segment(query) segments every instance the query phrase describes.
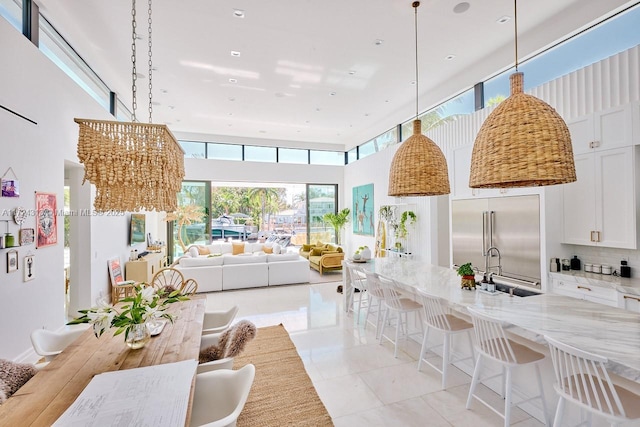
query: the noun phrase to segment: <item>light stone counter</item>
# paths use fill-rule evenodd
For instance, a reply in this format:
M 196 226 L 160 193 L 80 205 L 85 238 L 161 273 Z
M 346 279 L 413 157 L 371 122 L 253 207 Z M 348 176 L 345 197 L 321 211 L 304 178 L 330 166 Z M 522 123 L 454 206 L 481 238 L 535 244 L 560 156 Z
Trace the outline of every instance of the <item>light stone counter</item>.
M 619 292 L 631 294 L 640 295 L 640 278 L 623 278 L 618 276 L 598 274 L 575 270 L 568 270 L 570 271 L 554 272 L 549 273 L 551 277 L 561 279 L 564 277 L 568 277 L 572 280 L 580 284 L 605 288 L 614 289 Z
M 640 383 L 640 314 L 591 302 L 554 294 L 544 294 L 522 298 L 511 297 L 507 294 L 488 295 L 478 290 L 474 291 L 464 290 L 460 288 L 460 278 L 454 270 L 406 259 L 388 258 L 379 258 L 364 264 L 359 265 L 384 277 L 392 279 L 408 291 L 422 289 L 431 294 L 444 298 L 455 308 L 462 311 L 468 306 L 473 306 L 493 317 L 509 323 L 515 326 L 511 331 L 535 342 L 544 343 L 543 335 L 548 335 L 580 349 L 602 355 L 609 359 L 609 368 L 618 375 Z M 344 288 L 349 291 L 349 285 Z

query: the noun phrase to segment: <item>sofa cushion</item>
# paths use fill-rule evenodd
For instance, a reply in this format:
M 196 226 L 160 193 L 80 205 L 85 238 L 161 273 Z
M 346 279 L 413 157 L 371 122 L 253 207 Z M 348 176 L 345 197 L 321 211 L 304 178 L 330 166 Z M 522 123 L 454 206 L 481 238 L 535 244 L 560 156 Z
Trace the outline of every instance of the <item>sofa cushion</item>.
M 191 258 L 187 257 L 180 259 L 180 266 L 185 267 L 191 267 L 214 266 L 223 266 L 223 257 L 219 256 L 215 257 L 201 256 L 203 257 Z
M 252 253 L 259 252 L 263 251 L 263 246 L 265 246 L 261 243 L 249 243 L 245 242 L 244 249 L 244 253 Z
M 310 257 L 315 256 L 321 256 L 323 252 L 326 249 L 323 247 L 313 247 L 310 253 Z
M 245 254 L 246 255 L 227 256 L 223 257 L 224 261 L 224 265 L 250 264 L 261 263 L 267 263 L 267 255 L 263 255 Z
M 311 244 L 303 244 L 302 247 L 302 251 L 306 252 L 310 252 L 311 250 L 314 246 Z
M 269 254 L 273 254 L 273 247 L 270 247 L 266 245 L 263 245 L 262 250 L 264 253 Z
M 232 254 L 235 255 L 243 254 L 245 251 L 245 244 L 244 242 L 240 242 L 236 243 L 237 242 L 232 242 Z
M 223 254 L 228 253 L 232 253 L 232 244 L 229 242 L 215 242 L 213 243 L 205 246 L 209 249 L 210 253 L 221 253 Z
M 199 256 L 199 252 L 197 247 L 193 246 L 191 246 L 188 251 L 188 253 L 191 257 L 196 258 Z
M 323 250 L 321 253 L 321 255 L 330 254 L 336 254 L 341 253 L 336 250 Z
M 267 257 L 267 262 L 271 262 L 288 261 L 296 260 L 300 258 L 299 254 L 295 253 L 285 253 L 281 254 L 268 254 Z
M 209 255 L 211 252 L 209 248 L 207 246 L 203 245 L 198 245 L 197 248 L 199 255 Z
M 278 254 L 283 253 L 283 249 L 281 245 L 277 243 L 274 243 L 273 246 L 273 252 L 274 254 Z

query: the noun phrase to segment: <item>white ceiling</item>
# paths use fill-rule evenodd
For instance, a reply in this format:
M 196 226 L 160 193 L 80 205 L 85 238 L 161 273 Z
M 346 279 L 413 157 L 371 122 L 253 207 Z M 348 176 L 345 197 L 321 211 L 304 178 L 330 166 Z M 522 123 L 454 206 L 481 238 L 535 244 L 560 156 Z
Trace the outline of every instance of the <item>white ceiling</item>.
M 172 131 L 288 141 L 284 145 L 319 148 L 326 144 L 351 149 L 415 115 L 415 53 L 414 10 L 409 0 L 156 0 L 153 4 L 153 98 L 153 122 L 167 123 Z M 460 15 L 452 10 L 461 0 L 425 0 L 418 9 L 420 112 L 514 64 L 513 19 L 502 25 L 495 22 L 502 16 L 513 16 L 512 0 L 467 0 L 471 7 Z M 131 4 L 130 0 L 36 0 L 42 13 L 130 109 L 131 103 Z M 521 59 L 630 4 L 629 0 L 521 0 L 518 4 L 519 55 Z M 138 121 L 148 121 L 147 68 L 147 1 L 137 0 L 138 70 L 145 77 L 138 80 Z M 245 11 L 245 18 L 234 18 L 234 8 Z M 231 57 L 232 50 L 241 52 L 240 57 Z M 447 55 L 455 55 L 454 60 L 444 60 Z

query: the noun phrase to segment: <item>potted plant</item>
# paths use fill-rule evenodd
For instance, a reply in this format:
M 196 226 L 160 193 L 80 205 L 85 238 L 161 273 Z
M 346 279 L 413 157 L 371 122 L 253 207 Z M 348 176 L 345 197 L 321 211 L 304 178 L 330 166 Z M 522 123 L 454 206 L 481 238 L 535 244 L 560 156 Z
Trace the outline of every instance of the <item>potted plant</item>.
M 401 216 L 396 232 L 396 238 L 401 239 L 407 238 L 408 231 L 406 225 L 407 221 L 409 221 L 409 224 L 414 224 L 417 220 L 417 215 L 412 211 L 404 211 Z
M 457 270 L 458 275 L 462 276 L 461 283 L 461 287 L 469 289 L 475 289 L 475 273 L 472 266 L 472 263 L 467 263 L 460 266 Z
M 349 222 L 351 212 L 349 208 L 343 208 L 340 212 L 336 213 L 328 213 L 324 214 L 323 219 L 326 222 L 330 223 L 334 228 L 336 236 L 336 242 L 339 246 L 340 242 L 340 233 L 345 224 Z

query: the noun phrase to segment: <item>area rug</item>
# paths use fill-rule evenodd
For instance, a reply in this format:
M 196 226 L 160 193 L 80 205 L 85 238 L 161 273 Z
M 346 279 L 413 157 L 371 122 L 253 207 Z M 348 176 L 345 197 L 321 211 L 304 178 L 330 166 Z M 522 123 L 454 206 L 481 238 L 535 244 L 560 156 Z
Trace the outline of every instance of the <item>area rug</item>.
M 255 339 L 248 344 L 244 352 L 235 358 L 234 369 L 238 369 L 247 364 L 251 363 L 255 365 L 256 371 L 255 378 L 246 404 L 237 421 L 237 427 L 287 426 L 333 426 L 331 418 L 319 397 L 285 328 L 281 325 L 259 328 Z
M 319 274 L 319 272 L 313 269 L 310 269 L 310 276 L 309 283 L 313 284 L 320 283 L 335 282 L 342 281 L 342 271 L 330 271 L 326 272 L 322 275 Z

